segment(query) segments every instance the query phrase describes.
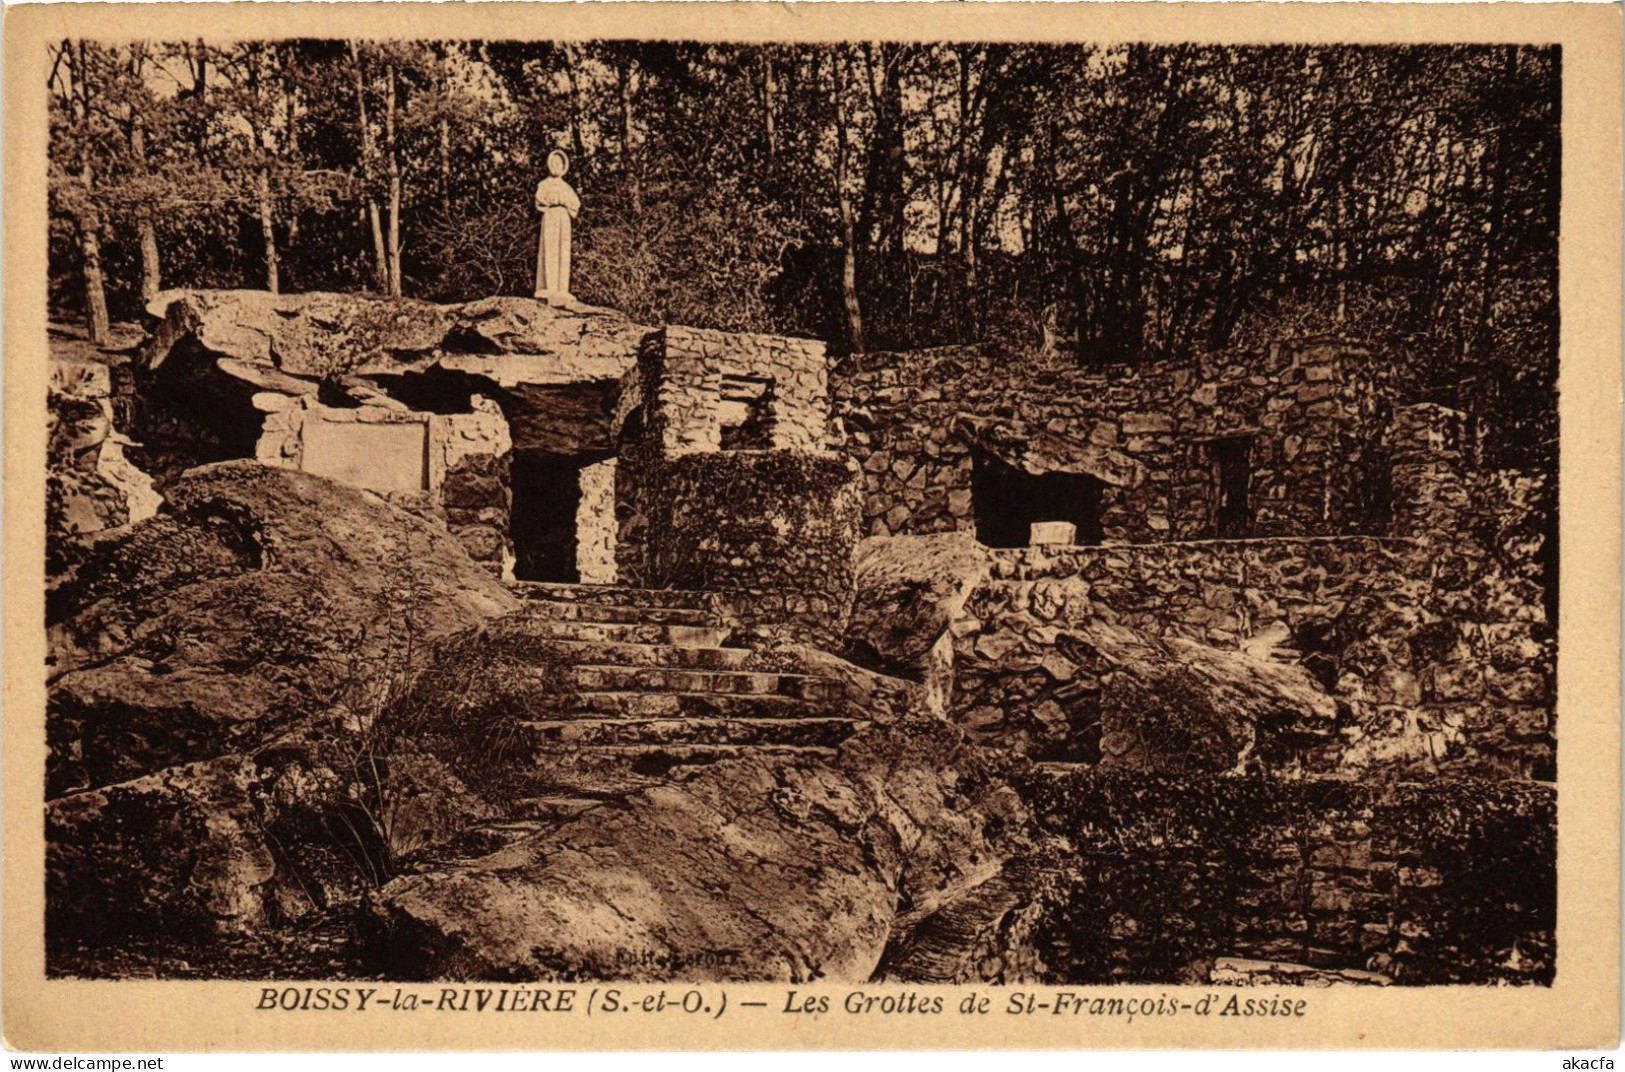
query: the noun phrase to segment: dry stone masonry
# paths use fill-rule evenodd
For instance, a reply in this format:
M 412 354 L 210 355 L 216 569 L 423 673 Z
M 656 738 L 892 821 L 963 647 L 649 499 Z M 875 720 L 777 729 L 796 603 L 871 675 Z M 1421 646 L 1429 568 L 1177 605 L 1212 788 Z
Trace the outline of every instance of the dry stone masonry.
M 919 727 L 1015 765 L 1043 837 L 974 874 L 945 873 L 880 970 L 892 977 L 1235 983 L 1542 982 L 1551 979 L 1551 787 L 1555 774 L 1556 614 L 1551 482 L 1538 475 L 1485 468 L 1474 416 L 1432 404 L 1403 405 L 1390 380 L 1395 356 L 1331 336 L 1147 365 L 1089 369 L 964 347 L 830 360 L 817 340 L 633 323 L 611 310 L 506 297 L 450 306 L 355 297 L 197 291 L 160 296 L 145 345 L 115 362 L 61 362 L 52 375 L 49 497 L 53 572 L 66 572 L 169 497 L 183 510 L 198 486 L 237 482 L 309 507 L 334 484 L 348 485 L 333 540 L 349 517 L 397 517 L 522 610 L 468 633 L 436 658 L 463 659 L 455 689 L 430 672 L 423 709 L 459 712 L 418 741 L 498 814 L 549 831 L 581 815 L 619 830 L 604 803 L 739 777 L 712 764 L 741 758 L 765 764 L 754 778 L 777 794 L 803 769 L 865 748 L 874 727 Z M 107 698 L 64 668 L 54 696 L 53 778 L 91 797 L 54 811 L 73 853 L 94 856 L 102 813 L 170 805 L 197 786 L 234 801 L 241 773 L 230 762 L 119 795 L 90 773 L 122 748 L 96 742 Z M 426 941 L 457 933 L 466 910 L 428 878 L 397 887 L 382 925 Z M 202 513 L 173 520 L 195 545 L 185 568 L 260 569 Z M 253 899 L 232 920 L 281 918 Z M 198 706 L 172 674 L 176 712 Z M 142 722 L 143 750 L 165 739 Z
M 835 430 L 865 470 L 867 536 L 970 530 L 985 534 L 1013 508 L 1021 521 L 1073 521 L 1085 542 L 1314 535 L 1385 531 L 1382 437 L 1388 420 L 1381 369 L 1388 356 L 1339 340 L 1317 339 L 1273 346 L 1263 353 L 1233 353 L 1101 370 L 1020 366 L 973 347 L 851 358 L 834 379 Z M 1065 516 L 1027 516 L 1044 499 L 1058 497 Z M 1028 543 L 1028 525 L 1018 524 L 1019 545 Z
M 400 506 L 443 516 L 446 526 L 475 560 L 491 564 L 496 570 L 511 569 L 510 494 L 506 469 L 512 447 L 507 422 L 495 404 L 479 395 L 470 400 L 471 412 L 445 415 L 414 411 L 382 395 L 370 404 L 340 408 L 325 406 L 307 396 L 295 398 L 264 391 L 254 396 L 256 408 L 269 410 L 256 446 L 256 459 L 266 464 L 292 468 L 376 492 Z
M 1385 373 L 1393 358 L 1342 340 L 1314 339 L 1241 353 L 1099 371 L 1016 367 L 974 348 L 852 358 L 835 377 L 835 435 L 844 437 L 864 471 L 864 531 L 871 537 L 963 532 L 991 547 L 992 573 L 953 623 L 954 716 L 976 730 L 1041 755 L 1097 758 L 1101 699 L 1088 674 L 1056 649 L 1069 628 L 1096 621 L 1308 666 L 1345 711 L 1338 748 L 1315 742 L 1293 760 L 1320 769 L 1425 766 L 1551 778 L 1555 770 L 1551 717 L 1555 673 L 1550 536 L 1534 521 L 1546 488 L 1530 475 L 1482 471 L 1473 418 L 1438 405 L 1396 405 Z M 1058 545 L 1051 534 L 1070 527 L 1078 546 Z
M 859 520 L 858 488 L 848 461 L 826 448 L 827 370 L 821 342 L 668 328 L 648 338 L 621 399 L 621 428 L 619 573 L 653 587 L 697 588 L 724 594 L 740 616 L 799 622 L 826 637 L 838 634 L 853 595 L 852 560 Z
M 134 465 L 125 453 L 131 441 L 119 431 L 114 410 L 114 370 L 103 364 L 83 361 L 53 363 L 51 370 L 47 434 L 49 473 L 46 492 L 48 551 L 53 573 L 64 570 L 76 556 L 73 545 L 153 516 L 161 502 L 150 476 Z
M 1087 370 L 962 348 L 849 357 L 832 370 L 819 341 L 678 327 L 642 328 L 609 311 L 504 298 L 453 306 L 324 295 L 187 292 L 163 297 L 126 406 L 150 436 L 132 446 L 137 462 L 155 462 L 160 491 L 186 442 L 201 461 L 242 455 L 361 486 L 447 526 L 473 558 L 508 578 L 712 591 L 739 621 L 795 622 L 837 645 L 854 609 L 856 540 L 961 533 L 991 550 L 986 580 L 954 609 L 951 638 L 904 672 L 927 674 L 943 714 L 1036 756 L 1097 758 L 1100 694 L 1058 638 L 1095 623 L 1305 668 L 1340 708 L 1337 733 L 1306 738 L 1290 762 L 1312 769 L 1458 769 L 1553 777 L 1555 664 L 1552 548 L 1537 519 L 1551 492 L 1538 478 L 1482 469 L 1475 420 L 1439 405 L 1398 405 L 1389 380 L 1394 356 L 1330 336 L 1132 367 Z
M 1066 838 L 1075 851 L 1038 939 L 1061 978 L 1097 982 L 1171 981 L 1240 984 L 1263 982 L 1302 984 L 1327 981 L 1325 973 L 1359 972 L 1354 981 L 1410 984 L 1550 982 L 1554 969 L 1555 797 L 1529 783 L 1437 782 L 1409 785 L 1341 781 L 1208 777 L 1172 778 L 1078 770 L 1050 779 L 1035 793 L 1045 826 Z

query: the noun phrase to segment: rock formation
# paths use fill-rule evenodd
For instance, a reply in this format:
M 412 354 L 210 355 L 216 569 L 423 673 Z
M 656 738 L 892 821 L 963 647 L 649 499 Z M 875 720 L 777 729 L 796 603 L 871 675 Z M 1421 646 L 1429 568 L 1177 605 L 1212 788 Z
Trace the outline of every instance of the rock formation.
M 861 358 L 833 371 L 817 341 L 635 324 L 612 311 L 505 297 L 448 306 L 340 295 L 176 291 L 159 298 L 140 354 L 78 355 L 56 367 L 51 396 L 47 941 L 55 971 L 118 974 L 103 957 L 146 941 L 142 970 L 309 927 L 345 929 L 346 971 L 406 978 L 969 982 L 1540 981 L 1551 976 L 1551 791 L 1528 780 L 1550 776 L 1554 642 L 1540 480 L 1475 470 L 1471 422 L 1438 406 L 1394 407 L 1369 351 L 1334 339 L 1119 371 L 1038 369 L 1027 384 L 977 349 Z
M 393 850 L 373 841 L 358 778 L 369 718 L 418 659 L 412 647 L 518 606 L 506 587 L 470 561 L 446 532 L 362 492 L 307 475 L 241 462 L 198 468 L 171 485 L 164 510 L 99 549 L 73 581 L 55 592 L 50 609 L 47 812 L 53 943 L 124 926 L 137 929 L 183 920 L 204 931 L 242 932 L 310 910 L 302 902 L 326 903 L 323 885 L 358 893 L 368 853 Z M 410 813 L 392 816 L 402 840 L 441 837 L 482 808 L 428 757 L 401 760 L 398 777 L 421 777 L 421 792 Z
M 749 758 L 702 768 L 484 856 L 397 879 L 369 899 L 370 949 L 392 977 L 461 979 L 706 979 L 801 982 L 822 979 L 859 982 L 875 974 L 900 914 L 935 903 L 970 880 L 997 871 L 1019 846 L 1020 801 L 950 729 L 915 726 L 860 734 L 833 759 L 774 763 Z

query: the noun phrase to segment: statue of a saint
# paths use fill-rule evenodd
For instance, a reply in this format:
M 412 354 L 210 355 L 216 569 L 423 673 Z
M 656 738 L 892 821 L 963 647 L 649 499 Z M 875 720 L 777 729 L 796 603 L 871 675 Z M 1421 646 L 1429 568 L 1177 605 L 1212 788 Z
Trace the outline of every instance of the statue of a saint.
M 547 158 L 548 177 L 540 182 L 535 192 L 535 207 L 542 217 L 538 252 L 535 297 L 555 305 L 571 304 L 575 300 L 569 289 L 572 220 L 579 213 L 580 203 L 578 195 L 563 177 L 570 166 L 565 152 L 554 150 Z

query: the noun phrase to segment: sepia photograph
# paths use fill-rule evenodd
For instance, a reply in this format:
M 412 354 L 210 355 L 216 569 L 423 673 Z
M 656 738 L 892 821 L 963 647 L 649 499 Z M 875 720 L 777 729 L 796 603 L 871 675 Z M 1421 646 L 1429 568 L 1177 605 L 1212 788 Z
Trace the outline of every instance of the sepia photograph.
M 413 1007 L 560 1012 L 647 984 L 711 1017 L 718 986 L 776 984 L 766 1002 L 849 1016 L 954 1014 L 961 988 L 1067 1015 L 1207 1016 L 1302 1017 L 1308 996 L 1365 988 L 1550 991 L 1575 950 L 1558 939 L 1560 762 L 1560 530 L 1560 402 L 1577 382 L 1560 351 L 1567 53 L 1551 36 L 1374 43 L 868 35 L 719 41 L 706 32 L 620 35 L 472 34 L 105 32 L 88 16 L 36 35 L 43 105 L 44 392 L 7 416 L 43 437 L 43 472 L 5 478 L 43 502 L 43 657 L 7 670 L 40 682 L 43 726 L 31 823 L 43 839 L 43 980 L 240 982 L 240 1010 L 299 1012 L 409 994 Z

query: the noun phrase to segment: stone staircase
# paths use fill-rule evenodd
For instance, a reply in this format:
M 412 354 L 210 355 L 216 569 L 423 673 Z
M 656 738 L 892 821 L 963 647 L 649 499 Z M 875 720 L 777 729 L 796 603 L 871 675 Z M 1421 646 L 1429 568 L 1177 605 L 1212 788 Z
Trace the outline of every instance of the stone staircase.
M 616 587 L 515 582 L 514 588 L 526 609 L 505 625 L 509 643 L 495 655 L 518 680 L 534 672 L 548 699 L 545 705 L 516 704 L 517 729 L 526 753 L 534 757 L 535 796 L 522 801 L 517 818 L 562 819 L 596 803 L 665 781 L 673 769 L 747 755 L 792 757 L 827 755 L 864 723 L 844 705 L 842 682 L 798 671 L 781 655 L 757 650 L 722 618 L 708 593 Z M 527 652 L 536 665 L 526 669 Z

